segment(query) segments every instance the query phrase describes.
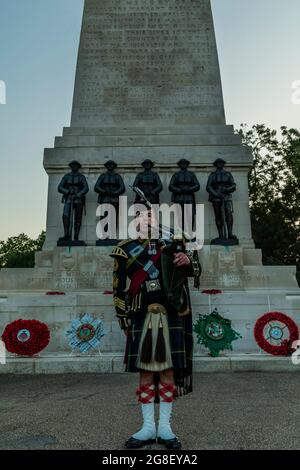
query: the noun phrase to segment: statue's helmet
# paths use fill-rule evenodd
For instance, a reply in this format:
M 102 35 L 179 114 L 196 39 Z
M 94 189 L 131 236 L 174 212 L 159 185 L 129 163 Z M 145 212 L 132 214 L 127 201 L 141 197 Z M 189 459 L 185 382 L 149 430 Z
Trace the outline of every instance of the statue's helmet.
M 184 158 L 180 159 L 177 163 L 178 167 L 179 166 L 183 163 L 187 165 L 188 166 L 190 165 L 190 161 Z
M 218 163 L 223 163 L 221 164 L 226 165 L 226 161 L 224 159 L 220 158 L 216 159 L 213 163 L 214 166 L 216 167 Z
M 104 166 L 107 168 L 112 165 L 115 169 L 117 167 L 117 163 L 112 160 L 108 160 L 105 164 Z
M 150 164 L 152 169 L 154 167 L 154 163 L 153 161 L 149 159 L 146 159 L 142 162 L 142 166 L 145 168 L 147 164 Z
M 82 166 L 77 160 L 74 160 L 70 162 L 68 166 L 71 168 L 73 167 L 71 166 L 76 166 L 74 165 L 78 166 L 79 169 L 83 167 Z

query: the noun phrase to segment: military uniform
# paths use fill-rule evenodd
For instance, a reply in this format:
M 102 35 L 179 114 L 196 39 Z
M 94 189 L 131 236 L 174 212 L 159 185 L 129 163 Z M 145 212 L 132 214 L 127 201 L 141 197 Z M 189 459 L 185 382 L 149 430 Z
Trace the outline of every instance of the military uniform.
M 196 202 L 195 193 L 200 190 L 200 185 L 196 176 L 194 173 L 188 170 L 190 163 L 187 159 L 181 159 L 177 164 L 181 169 L 172 176 L 169 186 L 169 191 L 172 192 L 172 196 L 171 201 L 181 207 L 181 222 L 184 230 L 189 232 L 194 229 L 194 225 L 196 213 Z M 186 223 L 187 221 L 187 226 L 185 226 L 185 217 L 187 218 Z M 191 224 L 188 223 L 188 219 L 190 219 Z
M 172 176 L 169 186 L 169 191 L 172 192 L 172 196 L 171 201 L 175 203 L 182 204 L 191 204 L 193 207 L 193 213 L 195 213 L 195 203 L 196 205 L 195 196 L 195 192 L 199 191 L 200 185 L 197 178 L 195 174 L 187 169 L 179 171 Z
M 229 171 L 221 170 L 223 171 L 216 171 L 210 174 L 207 184 L 207 190 L 209 194 L 209 202 L 217 202 L 221 203 L 223 201 L 232 201 L 232 194 L 236 189 L 236 185 L 234 179 L 232 175 Z M 223 197 L 220 196 L 220 192 L 221 193 Z
M 192 360 L 193 348 L 192 317 L 190 299 L 187 282 L 188 276 L 195 277 L 195 285 L 198 286 L 201 269 L 197 252 L 186 252 L 191 261 L 190 266 L 176 267 L 173 263 L 174 258 L 172 252 L 168 258 L 167 248 L 161 249 L 158 240 L 142 240 L 138 239 L 120 242 L 113 250 L 111 255 L 114 259 L 113 282 L 114 292 L 113 296 L 116 313 L 121 328 L 128 330 L 126 350 L 124 360 L 127 372 L 137 372 L 141 369 L 156 371 L 173 368 L 174 372 L 174 380 L 179 396 L 192 391 Z M 144 363 L 141 357 L 142 344 L 150 327 L 152 331 L 152 357 L 150 352 L 149 360 Z M 164 358 L 156 360 L 154 356 L 156 343 L 160 327 L 164 338 Z M 127 290 L 127 278 L 131 282 Z
M 211 173 L 208 179 L 206 191 L 209 193 L 209 201 L 212 202 L 214 210 L 216 223 L 219 235 L 219 239 L 236 239 L 236 236 L 232 234 L 233 226 L 233 212 L 232 193 L 236 191 L 236 184 L 232 175 L 231 172 L 224 170 L 223 168 L 226 163 L 224 159 L 220 159 L 215 160 L 214 164 L 217 168 L 215 172 Z M 221 163 L 222 169 L 216 166 Z
M 99 177 L 95 186 L 95 191 L 99 194 L 98 199 L 98 204 L 111 204 L 118 207 L 119 202 L 119 198 L 125 191 L 125 186 L 122 178 L 119 174 L 112 172 L 108 172 L 99 176 Z
M 73 172 L 64 175 L 58 187 L 58 191 L 62 194 L 62 203 L 64 203 L 63 218 L 65 233 L 65 239 L 70 239 L 70 232 L 74 228 L 69 225 L 72 217 L 72 211 L 74 211 L 75 218 L 74 223 L 75 228 L 74 239 L 78 241 L 83 212 L 85 205 L 85 199 L 89 189 L 87 181 L 84 175 L 77 172 Z M 77 164 L 80 169 L 82 167 L 77 161 L 72 161 L 69 166 L 73 164 Z
M 148 201 L 153 204 L 159 204 L 160 194 L 163 188 L 159 175 L 151 169 L 155 163 L 148 159 L 146 159 L 141 165 L 146 169 L 137 175 L 134 182 L 133 186 L 138 188 L 143 191 L 144 194 Z M 135 202 L 136 204 L 141 203 L 143 204 L 144 202 L 139 195 L 136 195 Z

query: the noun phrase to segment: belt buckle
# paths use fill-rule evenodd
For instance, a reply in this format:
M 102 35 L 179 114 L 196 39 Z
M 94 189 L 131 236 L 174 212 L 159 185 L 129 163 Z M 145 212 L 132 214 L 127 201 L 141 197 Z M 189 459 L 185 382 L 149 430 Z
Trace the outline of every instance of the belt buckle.
M 146 286 L 147 293 L 148 292 L 152 292 L 161 290 L 161 287 L 159 279 L 152 279 L 154 280 L 149 280 L 145 282 Z

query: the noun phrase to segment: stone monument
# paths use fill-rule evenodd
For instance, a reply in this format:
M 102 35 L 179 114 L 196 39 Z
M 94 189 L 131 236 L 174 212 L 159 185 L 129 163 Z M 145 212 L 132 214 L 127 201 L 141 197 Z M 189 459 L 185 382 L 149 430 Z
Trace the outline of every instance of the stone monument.
M 52 339 L 44 354 L 66 356 L 65 362 L 35 362 L 34 371 L 77 371 L 81 361 L 70 363 L 66 333 L 73 318 L 87 312 L 103 320 L 108 331 L 102 349 L 106 355 L 94 362 L 86 362 L 85 370 L 122 370 L 122 357 L 125 339 L 116 320 L 111 297 L 104 292 L 111 289 L 112 266 L 108 247 L 96 246 L 97 197 L 93 190 L 86 195 L 86 212 L 79 237 L 88 245 L 84 247 L 56 247 L 61 231 L 61 203 L 57 187 L 71 160 L 79 160 L 90 188 L 94 188 L 99 175 L 105 171 L 105 165 L 110 159 L 115 162 L 124 181 L 129 202 L 133 203 L 134 193 L 129 188 L 136 176 L 137 169 L 145 159 L 152 159 L 163 183 L 160 202 L 170 203 L 169 183 L 180 159 L 187 159 L 202 188 L 196 194 L 196 202 L 205 205 L 204 248 L 199 252 L 203 270 L 201 278 L 201 289 L 221 289 L 224 293 L 213 300 L 215 308 L 232 320 L 233 327 L 243 336 L 243 340 L 236 341 L 234 347 L 237 352 L 260 352 L 253 336 L 253 327 L 257 318 L 268 310 L 280 310 L 300 320 L 300 295 L 293 266 L 262 266 L 261 250 L 255 248 L 251 231 L 247 176 L 252 164 L 251 148 L 242 145 L 240 136 L 234 133 L 233 126 L 226 125 L 216 42 L 210 0 L 85 0 L 76 74 L 71 123 L 55 141 L 55 146 L 44 150 L 44 167 L 49 177 L 46 240 L 42 251 L 36 254 L 35 269 L 3 269 L 0 273 L 0 328 L 15 318 L 36 318 L 47 322 L 51 329 Z M 206 184 L 216 158 L 225 160 L 237 186 L 233 196 L 235 215 L 234 230 L 240 245 L 227 247 L 211 245 L 211 240 L 218 236 L 212 205 L 207 199 Z M 196 290 L 192 290 L 193 311 L 195 315 L 209 312 L 208 297 Z M 67 295 L 49 298 L 44 293 L 50 290 L 62 291 Z M 195 359 L 203 350 L 195 345 Z

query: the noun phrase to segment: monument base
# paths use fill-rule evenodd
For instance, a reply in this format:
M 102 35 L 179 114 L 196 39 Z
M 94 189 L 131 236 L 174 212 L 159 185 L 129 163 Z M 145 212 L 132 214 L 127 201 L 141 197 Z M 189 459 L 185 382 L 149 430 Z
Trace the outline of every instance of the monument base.
M 211 245 L 226 246 L 234 246 L 239 245 L 239 241 L 237 238 L 229 239 L 215 238 L 217 239 L 215 239 L 211 241 Z
M 103 240 L 97 240 L 96 242 L 96 246 L 116 246 L 118 244 L 119 240 L 115 239 L 107 239 Z
M 36 253 L 35 262 L 35 268 L 17 268 L 1 269 L 0 274 L 0 296 L 3 291 L 14 292 L 23 291 L 29 293 L 36 291 L 66 291 L 79 290 L 97 291 L 110 290 L 112 286 L 113 259 L 109 255 L 112 250 L 111 245 L 99 246 L 95 246 L 75 247 L 77 246 L 58 247 Z M 239 291 L 250 289 L 284 290 L 299 289 L 296 279 L 296 268 L 292 266 L 263 266 L 261 250 L 240 246 L 222 246 L 206 245 L 198 252 L 202 268 L 201 281 L 201 289 L 210 289 L 233 290 Z
M 47 348 L 36 358 L 21 359 L 7 353 L 8 366 L 0 366 L 0 373 L 27 373 L 94 372 L 122 372 L 123 364 L 120 358 L 124 354 L 126 338 L 120 327 L 116 317 L 111 293 L 105 294 L 101 289 L 90 291 L 80 289 L 67 292 L 63 295 L 54 295 L 48 296 L 45 291 L 33 292 L 1 292 L 0 299 L 0 332 L 2 333 L 7 324 L 17 319 L 35 319 L 45 322 L 50 329 L 51 339 Z M 242 291 L 223 290 L 220 295 L 208 295 L 196 290 L 191 290 L 191 297 L 194 323 L 198 320 L 199 314 L 204 315 L 210 313 L 216 308 L 222 316 L 231 320 L 233 329 L 237 331 L 243 338 L 232 342 L 233 352 L 224 351 L 218 360 L 208 356 L 208 351 L 204 346 L 197 344 L 196 335 L 194 339 L 194 349 L 195 361 L 200 354 L 206 358 L 204 367 L 216 371 L 219 367 L 223 370 L 224 364 L 220 364 L 224 355 L 228 358 L 232 354 L 255 355 L 247 360 L 251 362 L 250 367 L 262 367 L 261 362 L 254 366 L 255 361 L 260 361 L 260 355 L 266 355 L 260 349 L 255 340 L 253 331 L 257 319 L 269 311 L 277 311 L 282 312 L 291 317 L 299 326 L 300 322 L 300 289 L 280 290 L 249 289 Z M 96 350 L 92 356 L 73 353 L 69 344 L 67 333 L 70 329 L 72 321 L 86 313 L 102 320 L 107 334 L 103 339 L 100 347 L 101 355 Z M 233 368 L 232 362 L 227 361 L 226 368 Z M 284 363 L 292 362 L 289 357 Z M 240 361 L 235 367 L 242 367 Z M 217 365 L 211 366 L 212 361 Z
M 99 355 L 88 355 L 82 356 L 62 354 L 49 354 L 33 358 L 13 357 L 7 357 L 5 365 L 0 366 L 0 374 L 20 374 L 24 375 L 53 374 L 85 374 L 120 373 L 124 372 L 123 354 L 103 354 Z M 270 356 L 263 353 L 240 354 L 229 352 L 221 354 L 218 358 L 209 357 L 205 354 L 195 354 L 193 358 L 193 372 L 198 373 L 270 372 L 299 372 L 299 366 L 293 364 L 290 357 L 280 357 Z
M 57 243 L 57 246 L 60 247 L 78 247 L 87 246 L 86 242 L 85 242 L 82 240 L 71 240 L 59 239 Z
M 81 366 L 74 363 L 74 358 L 61 361 L 58 357 L 72 354 L 67 335 L 73 320 L 87 313 L 102 320 L 107 333 L 103 340 L 100 349 L 102 353 L 110 356 L 106 371 L 120 371 L 119 365 L 113 370 L 111 357 L 123 355 L 126 337 L 119 327 L 114 308 L 112 294 L 112 281 L 113 259 L 109 256 L 111 246 L 85 247 L 57 247 L 53 250 L 36 253 L 36 267 L 29 269 L 1 269 L 0 274 L 0 336 L 8 323 L 18 319 L 35 319 L 47 323 L 51 333 L 51 340 L 47 348 L 41 353 L 40 358 L 55 355 L 54 359 L 29 359 L 24 362 L 14 359 L 11 366 L 9 353 L 8 367 L 0 367 L 1 372 L 45 373 L 45 368 L 53 373 L 83 370 Z M 202 267 L 201 284 L 200 291 L 193 288 L 193 279 L 189 279 L 194 322 L 202 315 L 210 313 L 217 307 L 219 314 L 231 320 L 233 329 L 242 335 L 242 339 L 233 342 L 233 352 L 240 354 L 261 354 L 253 333 L 256 320 L 269 311 L 283 312 L 300 325 L 300 291 L 295 278 L 296 268 L 292 266 L 262 266 L 260 251 L 239 246 L 227 247 L 205 245 L 199 253 Z M 91 357 L 78 356 L 78 363 L 85 363 L 84 371 L 103 372 L 103 356 Z M 197 343 L 195 336 L 194 355 L 207 355 L 208 350 Z M 201 291 L 219 289 L 222 293 L 218 295 L 207 295 Z M 233 367 L 231 361 L 225 366 Z M 55 295 L 57 291 L 66 295 Z M 208 361 L 216 361 L 209 356 Z M 257 361 L 255 356 L 251 361 Z

